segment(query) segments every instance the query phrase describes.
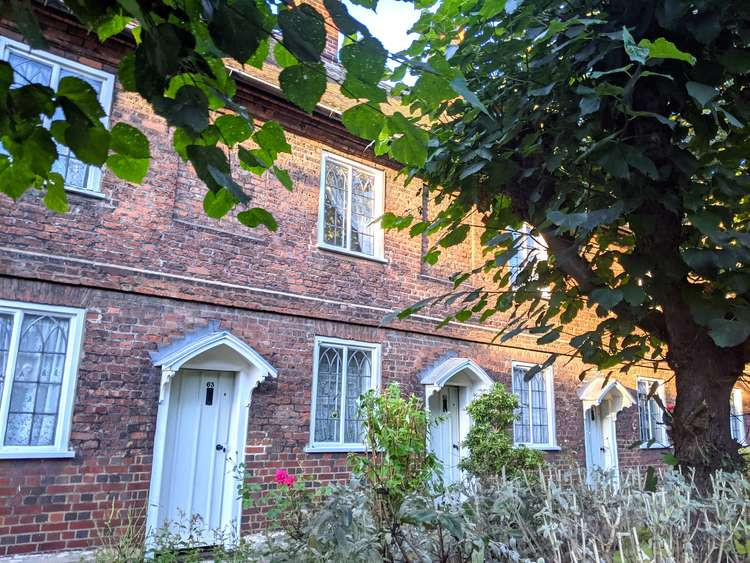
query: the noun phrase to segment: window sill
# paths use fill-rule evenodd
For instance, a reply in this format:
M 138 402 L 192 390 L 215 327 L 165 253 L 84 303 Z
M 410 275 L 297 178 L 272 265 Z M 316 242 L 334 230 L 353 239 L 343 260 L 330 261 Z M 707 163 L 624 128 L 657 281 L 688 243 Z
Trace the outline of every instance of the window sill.
M 550 445 L 528 444 L 514 444 L 515 448 L 525 447 L 525 448 L 533 450 L 548 451 L 552 452 L 557 451 L 562 451 L 562 448 L 556 445 Z
M 0 460 L 17 459 L 67 459 L 74 458 L 76 454 L 74 451 L 34 451 L 24 452 L 20 451 L 10 452 L 4 452 L 0 451 Z
M 363 453 L 367 451 L 366 447 L 362 445 L 343 445 L 339 446 L 335 445 L 308 445 L 304 447 L 304 453 Z
M 671 445 L 655 444 L 650 445 L 644 444 L 643 443 L 640 447 L 641 450 L 660 450 L 671 449 L 672 447 Z
M 317 248 L 321 250 L 364 259 L 385 264 L 389 263 L 389 261 L 382 257 L 370 255 L 337 247 L 323 243 L 318 243 Z
M 71 193 L 94 199 L 104 199 L 106 196 L 102 192 L 83 189 L 69 186 L 65 186 L 65 191 Z

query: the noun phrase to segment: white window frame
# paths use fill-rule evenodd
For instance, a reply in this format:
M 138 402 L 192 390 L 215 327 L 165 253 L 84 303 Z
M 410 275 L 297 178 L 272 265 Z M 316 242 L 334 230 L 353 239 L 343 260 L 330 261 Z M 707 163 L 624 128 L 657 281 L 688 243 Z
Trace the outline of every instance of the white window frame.
M 744 421 L 742 389 L 736 388 L 732 390 L 730 412 L 730 433 L 732 433 L 732 438 L 743 446 L 747 446 L 746 437 L 746 431 Z M 737 417 L 739 421 L 739 433 L 736 437 L 732 432 L 732 418 Z
M 318 382 L 318 373 L 320 350 L 321 346 L 328 346 L 349 348 L 366 349 L 371 351 L 371 376 L 370 389 L 380 390 L 381 366 L 381 345 L 351 340 L 328 337 L 316 336 L 314 343 L 314 353 L 309 436 L 309 444 L 305 448 L 305 452 L 365 452 L 366 448 L 363 442 L 350 443 L 340 442 L 336 443 L 330 442 L 315 442 L 315 428 Z M 347 362 L 342 360 L 342 390 L 346 389 Z M 344 435 L 343 428 L 339 435 L 343 441 Z M 345 421 L 345 417 L 341 416 L 342 428 Z
M 60 69 L 66 68 L 79 74 L 86 75 L 101 82 L 102 84 L 99 100 L 106 114 L 101 120 L 105 127 L 109 128 L 109 116 L 111 112 L 114 84 L 114 75 L 104 71 L 92 68 L 72 60 L 52 54 L 44 50 L 34 49 L 27 45 L 0 35 L 0 60 L 7 61 L 9 50 L 14 50 L 22 53 L 26 56 L 52 66 L 51 84 L 56 84 L 59 79 Z M 87 164 L 88 172 L 86 187 L 82 188 L 74 186 L 65 185 L 66 191 L 99 197 L 103 197 L 101 190 L 102 168 Z
M 7 365 L 0 366 L 0 370 L 5 370 L 5 377 L 0 398 L 0 459 L 70 458 L 75 456 L 75 452 L 69 449 L 75 389 L 82 344 L 85 310 L 72 308 L 13 301 L 0 300 L 0 312 L 13 315 L 13 323 Z M 5 436 L 19 340 L 23 313 L 40 314 L 47 314 L 58 317 L 65 317 L 69 319 L 68 340 L 60 396 L 54 444 L 42 446 L 4 446 Z
M 640 382 L 646 383 L 647 391 L 647 396 L 650 391 L 653 383 L 658 383 L 657 393 L 663 405 L 666 407 L 666 398 L 664 381 L 659 379 L 646 377 L 636 377 L 636 397 L 638 409 L 639 425 L 639 438 L 643 425 L 643 421 L 641 417 L 641 410 L 639 402 L 638 390 L 638 386 Z M 657 421 L 660 429 L 662 436 L 652 436 L 653 443 L 649 444 L 650 439 L 640 445 L 641 449 L 662 449 L 671 447 L 669 438 L 666 427 L 664 411 L 662 412 L 661 421 Z M 650 401 L 654 401 L 653 397 L 647 399 L 647 405 Z M 649 408 L 649 417 L 651 412 Z
M 518 232 L 511 232 L 514 248 L 520 238 L 524 239 L 519 250 L 507 263 L 511 273 L 509 283 L 512 288 L 517 288 L 516 280 L 520 271 L 526 264 L 533 252 L 537 257 L 537 263 L 548 259 L 549 254 L 544 242 L 540 235 L 532 235 L 533 228 L 525 222 L 521 227 Z M 524 245 L 530 238 L 533 243 L 533 248 L 528 248 Z M 549 298 L 549 289 L 545 289 L 542 293 L 545 298 Z
M 318 219 L 318 248 L 376 261 L 381 262 L 387 262 L 384 257 L 384 233 L 379 219 L 384 214 L 384 175 L 383 171 L 362 164 L 333 153 L 323 151 L 321 159 L 320 189 Z M 325 242 L 325 188 L 326 166 L 329 159 L 336 161 L 346 166 L 357 168 L 375 176 L 375 184 L 373 225 L 374 235 L 373 241 L 374 247 L 374 255 L 351 250 L 351 199 L 352 195 L 351 184 L 351 171 L 349 175 L 348 182 L 349 186 L 347 198 L 348 213 L 345 219 L 345 227 L 346 247 L 341 247 Z
M 524 442 L 517 442 L 513 427 L 510 429 L 513 434 L 513 442 L 515 447 L 523 447 L 541 450 L 556 451 L 560 449 L 557 443 L 554 386 L 554 377 L 552 365 L 541 372 L 545 380 L 545 389 L 547 396 L 547 414 L 548 440 L 546 443 Z M 511 361 L 511 392 L 513 392 L 513 374 L 516 368 L 528 369 L 538 364 Z M 524 384 L 529 385 L 529 397 L 531 397 L 530 380 Z M 533 440 L 533 429 L 530 425 L 530 436 Z M 530 412 L 529 420 L 529 424 L 533 425 L 532 417 Z

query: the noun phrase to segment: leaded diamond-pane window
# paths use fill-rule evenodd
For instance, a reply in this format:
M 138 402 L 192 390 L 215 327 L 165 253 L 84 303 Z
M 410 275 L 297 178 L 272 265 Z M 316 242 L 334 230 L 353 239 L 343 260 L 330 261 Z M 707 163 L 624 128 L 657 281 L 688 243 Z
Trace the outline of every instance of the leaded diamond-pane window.
M 519 445 L 540 446 L 553 446 L 555 442 L 553 426 L 552 385 L 551 371 L 547 370 L 535 374 L 529 381 L 524 381 L 529 366 L 514 363 L 512 370 L 512 391 L 519 401 L 519 406 L 516 411 L 516 418 L 513 427 L 514 442 Z
M 532 230 L 529 225 L 525 224 L 516 232 L 511 233 L 514 241 L 514 247 L 516 251 L 511 257 L 508 262 L 508 266 L 511 272 L 510 281 L 511 286 L 516 286 L 519 276 L 527 266 L 532 266 L 531 273 L 532 278 L 536 280 L 534 272 L 537 263 L 547 259 L 548 255 L 546 246 L 543 240 L 540 236 L 532 234 Z
M 70 426 L 71 403 L 70 393 L 74 386 L 76 350 L 80 343 L 80 331 L 82 323 L 82 311 L 0 301 L 0 454 L 24 455 L 24 451 L 35 452 L 64 452 L 67 448 L 67 431 Z
M 355 253 L 370 256 L 380 256 L 382 252 L 382 231 L 378 223 L 374 222 L 382 213 L 382 174 L 377 171 L 364 168 L 337 158 L 325 155 L 323 162 L 322 201 L 320 235 L 320 241 L 323 245 L 338 248 Z
M 312 429 L 312 447 L 362 445 L 364 428 L 358 412 L 358 403 L 360 396 L 375 385 L 374 365 L 377 347 L 373 345 L 336 341 L 319 340 L 316 351 L 317 357 L 316 370 L 314 376 L 314 411 Z
M 645 379 L 638 379 L 637 384 L 637 393 L 639 413 L 640 431 L 640 438 L 643 446 L 649 447 L 653 446 L 662 447 L 669 444 L 663 419 L 663 411 L 656 397 L 664 404 L 664 392 L 663 385 L 660 381 Z
M 106 113 L 109 111 L 113 77 L 107 74 L 61 58 L 42 51 L 31 50 L 25 45 L 0 37 L 0 60 L 5 60 L 9 62 L 14 72 L 13 87 L 20 87 L 34 82 L 56 89 L 61 79 L 71 76 L 88 82 L 98 94 L 100 102 Z M 77 159 L 67 147 L 56 143 L 58 158 L 53 164 L 52 170 L 60 174 L 64 179 L 66 188 L 71 189 L 95 192 L 99 191 L 100 170 L 88 165 Z M 52 118 L 45 118 L 44 123 L 48 128 L 52 121 L 64 118 L 62 111 L 58 108 Z

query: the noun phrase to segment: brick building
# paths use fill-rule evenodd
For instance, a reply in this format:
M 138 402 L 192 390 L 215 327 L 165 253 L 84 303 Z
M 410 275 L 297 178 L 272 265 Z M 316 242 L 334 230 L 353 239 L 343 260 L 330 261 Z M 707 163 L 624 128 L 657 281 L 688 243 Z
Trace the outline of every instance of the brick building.
M 239 507 L 233 468 L 241 462 L 257 482 L 269 482 L 279 468 L 312 474 L 321 482 L 346 480 L 346 452 L 362 450 L 354 405 L 360 391 L 396 380 L 446 418 L 431 438 L 449 480 L 456 479 L 461 437 L 470 423 L 464 410 L 473 395 L 496 380 L 519 393 L 525 406 L 513 432 L 517 442 L 546 451 L 549 461 L 613 468 L 660 463 L 666 439 L 656 402 L 642 398 L 653 380 L 669 382 L 670 371 L 644 369 L 603 387 L 601 379 L 578 380 L 583 367 L 562 344 L 540 347 L 533 336 L 522 334 L 504 344 L 490 343 L 497 327 L 458 322 L 436 331 L 435 319 L 423 315 L 381 327 L 384 314 L 450 288 L 446 275 L 480 262 L 478 232 L 432 268 L 419 259 L 429 242 L 400 232 L 383 233 L 369 222 L 385 209 L 396 212 L 431 207 L 417 185 L 404 186 L 395 163 L 374 157 L 363 142 L 346 133 L 339 118 L 347 103 L 332 87 L 311 117 L 288 104 L 277 89 L 273 63 L 251 75 L 237 72 L 239 99 L 260 122 L 272 119 L 282 123 L 293 151 L 281 161 L 295 180 L 295 190 L 289 194 L 274 178 L 236 171 L 257 205 L 270 210 L 279 222 L 278 232 L 245 229 L 230 217 L 213 222 L 202 211 L 203 186 L 172 149 L 167 125 L 133 94 L 122 91 L 115 79 L 117 62 L 130 45 L 114 37 L 104 47 L 61 12 L 49 7 L 41 16 L 50 52 L 31 51 L 9 22 L 0 23 L 0 57 L 52 86 L 64 72 L 87 78 L 97 88 L 111 124 L 124 120 L 148 134 L 153 156 L 151 171 L 141 187 L 82 165 L 68 154 L 57 163 L 68 184 L 70 211 L 62 216 L 46 210 L 37 194 L 29 193 L 16 203 L 0 197 L 0 555 L 69 550 L 96 545 L 97 533 L 113 507 L 145 515 L 149 529 L 182 512 L 201 514 L 210 525 L 257 529 L 263 516 Z M 525 384 L 523 370 L 546 359 L 552 350 L 565 359 Z M 336 35 L 329 36 L 327 65 L 336 71 Z M 628 448 L 640 438 L 655 440 L 653 448 Z M 661 387 L 666 402 L 673 395 L 672 383 Z M 736 411 L 742 411 L 742 391 L 736 390 Z M 742 440 L 745 429 L 737 423 L 735 433 Z

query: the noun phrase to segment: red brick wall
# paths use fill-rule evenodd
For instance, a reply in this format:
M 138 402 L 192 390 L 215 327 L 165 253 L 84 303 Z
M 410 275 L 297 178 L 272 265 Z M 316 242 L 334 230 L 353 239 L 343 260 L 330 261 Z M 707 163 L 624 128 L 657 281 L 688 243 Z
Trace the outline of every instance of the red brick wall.
M 31 193 L 15 204 L 0 195 L 0 298 L 87 308 L 84 353 L 79 370 L 71 443 L 77 455 L 73 460 L 0 461 L 0 554 L 69 549 L 95 544 L 113 505 L 143 515 L 148 489 L 160 375 L 149 359 L 148 352 L 214 320 L 250 344 L 279 370 L 278 378 L 263 383 L 254 391 L 247 441 L 247 465 L 260 481 L 268 481 L 276 469 L 302 466 L 323 481 L 347 478 L 345 454 L 304 454 L 308 439 L 314 336 L 332 336 L 383 344 L 383 382 L 398 380 L 408 390 L 422 395 L 419 374 L 450 354 L 472 358 L 498 381 L 509 383 L 511 361 L 542 362 L 551 350 L 568 353 L 562 344 L 541 349 L 529 335 L 522 335 L 503 345 L 488 345 L 494 333 L 471 324 L 456 324 L 436 332 L 430 320 L 411 320 L 380 328 L 384 312 L 446 290 L 444 277 L 478 260 L 472 241 L 452 251 L 433 271 L 419 261 L 425 242 L 402 233 L 385 234 L 386 264 L 345 256 L 316 248 L 321 151 L 339 153 L 384 170 L 386 179 L 386 209 L 397 212 L 418 210 L 423 200 L 418 186 L 403 187 L 392 164 L 373 158 L 361 142 L 344 134 L 335 117 L 319 112 L 308 118 L 280 102 L 273 92 L 244 86 L 240 96 L 259 119 L 278 118 L 290 132 L 293 154 L 282 159 L 295 181 L 295 192 L 287 193 L 272 176 L 257 177 L 237 171 L 256 204 L 271 209 L 280 224 L 278 233 L 240 228 L 229 219 L 213 223 L 203 215 L 200 203 L 202 188 L 190 169 L 173 154 L 168 128 L 136 97 L 116 88 L 111 121 L 126 120 L 148 134 L 154 160 L 145 184 L 136 187 L 104 173 L 101 200 L 70 193 L 71 211 L 59 216 L 45 210 L 38 196 Z M 555 404 L 559 453 L 548 455 L 551 462 L 584 461 L 581 403 L 575 393 L 582 364 L 560 360 L 555 367 Z M 44 20 L 54 52 L 112 72 L 125 46 L 114 41 L 106 48 L 63 20 Z M 637 411 L 631 408 L 617 419 L 621 466 L 657 462 L 661 453 L 626 449 L 638 436 Z M 258 527 L 261 518 L 248 511 L 245 527 Z M 592 326 L 593 318 L 581 318 L 580 327 Z M 623 380 L 633 390 L 635 374 Z
M 240 309 L 135 294 L 127 292 L 62 286 L 57 284 L 0 278 L 0 298 L 87 308 L 82 358 L 78 374 L 71 443 L 77 457 L 71 460 L 26 460 L 0 461 L 0 554 L 77 548 L 95 544 L 113 505 L 143 516 L 147 499 L 160 376 L 147 353 L 215 320 L 256 349 L 278 370 L 278 378 L 265 381 L 253 392 L 245 463 L 260 482 L 269 482 L 277 468 L 295 469 L 299 466 L 323 482 L 347 479 L 345 454 L 311 454 L 302 452 L 308 442 L 314 336 L 331 336 L 383 344 L 382 382 L 399 381 L 408 392 L 423 393 L 418 381 L 422 373 L 449 355 L 472 358 L 497 380 L 509 385 L 511 361 L 540 362 L 543 354 L 458 341 L 452 338 L 271 313 L 247 312 Z M 547 456 L 551 461 L 584 463 L 581 405 L 574 392 L 582 366 L 577 361 L 565 366 L 560 362 L 554 370 L 557 440 L 563 451 Z M 618 422 L 621 466 L 658 462 L 660 453 L 625 449 L 638 437 L 637 409 L 621 412 Z M 259 515 L 248 511 L 245 516 L 247 529 L 260 525 Z

